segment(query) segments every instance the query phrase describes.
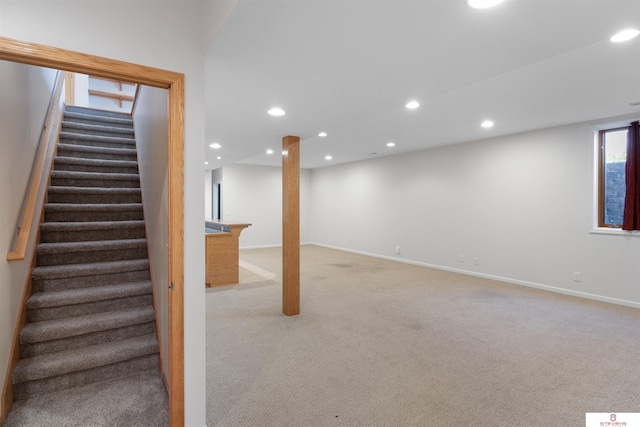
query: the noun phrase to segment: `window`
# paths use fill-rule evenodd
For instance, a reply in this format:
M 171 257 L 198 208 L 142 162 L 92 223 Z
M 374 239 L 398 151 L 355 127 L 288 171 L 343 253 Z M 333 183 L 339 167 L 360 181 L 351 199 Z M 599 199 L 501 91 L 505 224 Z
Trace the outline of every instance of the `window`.
M 621 228 L 623 220 L 626 188 L 625 179 L 626 152 L 628 127 L 608 129 L 599 131 L 598 186 L 598 227 Z

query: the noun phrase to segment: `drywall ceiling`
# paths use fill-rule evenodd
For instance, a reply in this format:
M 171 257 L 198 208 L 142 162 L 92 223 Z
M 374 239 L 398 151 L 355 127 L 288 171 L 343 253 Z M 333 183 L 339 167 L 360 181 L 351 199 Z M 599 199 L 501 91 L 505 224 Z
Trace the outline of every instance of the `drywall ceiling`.
M 280 165 L 279 149 L 283 135 L 301 136 L 302 168 L 314 168 L 566 124 L 640 112 L 640 106 L 629 105 L 640 100 L 640 37 L 624 43 L 612 44 L 608 38 L 625 27 L 640 28 L 640 0 L 508 0 L 493 9 L 471 9 L 464 0 L 348 0 L 240 0 L 206 55 L 206 144 L 217 142 L 223 147 L 216 150 L 207 147 L 206 170 L 237 162 L 265 165 Z M 277 105 L 287 112 L 283 117 L 270 117 L 266 111 Z M 404 105 L 415 98 L 421 105 L 415 110 L 407 110 Z M 489 130 L 479 126 L 485 118 L 496 124 Z M 385 146 L 390 140 L 397 144 L 392 149 Z M 271 147 L 273 156 L 264 152 Z M 329 135 L 319 137 L 321 130 Z

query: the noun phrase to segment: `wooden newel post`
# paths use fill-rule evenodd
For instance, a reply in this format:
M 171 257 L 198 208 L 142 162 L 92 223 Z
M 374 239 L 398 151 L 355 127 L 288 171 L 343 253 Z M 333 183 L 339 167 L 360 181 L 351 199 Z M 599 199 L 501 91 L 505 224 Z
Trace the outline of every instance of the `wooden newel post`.
M 283 157 L 282 164 L 283 186 L 283 257 L 283 314 L 290 316 L 300 314 L 300 191 L 300 138 L 295 136 L 285 136 L 283 140 Z

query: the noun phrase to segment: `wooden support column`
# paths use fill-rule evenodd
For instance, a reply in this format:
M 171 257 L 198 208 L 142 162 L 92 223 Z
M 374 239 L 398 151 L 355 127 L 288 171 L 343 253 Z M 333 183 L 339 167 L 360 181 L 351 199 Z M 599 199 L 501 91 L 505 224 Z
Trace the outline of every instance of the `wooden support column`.
M 300 205 L 300 138 L 295 136 L 285 136 L 283 140 L 283 157 L 282 164 L 283 186 L 283 251 L 282 255 L 283 261 L 283 313 L 288 316 L 296 315 L 300 313 Z

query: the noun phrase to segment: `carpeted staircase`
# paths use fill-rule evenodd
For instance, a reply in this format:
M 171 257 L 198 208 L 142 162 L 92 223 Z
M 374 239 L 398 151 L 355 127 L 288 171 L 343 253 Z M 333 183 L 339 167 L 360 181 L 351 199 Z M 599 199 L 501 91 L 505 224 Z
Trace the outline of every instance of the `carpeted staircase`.
M 33 296 L 27 301 L 27 324 L 20 333 L 20 360 L 13 373 L 14 400 L 19 400 L 59 390 L 129 375 L 145 370 L 159 370 L 159 358 L 145 230 L 133 126 L 131 115 L 76 107 L 66 107 L 44 211 L 44 221 L 41 227 L 41 242 L 36 249 L 37 265 L 32 271 Z

